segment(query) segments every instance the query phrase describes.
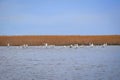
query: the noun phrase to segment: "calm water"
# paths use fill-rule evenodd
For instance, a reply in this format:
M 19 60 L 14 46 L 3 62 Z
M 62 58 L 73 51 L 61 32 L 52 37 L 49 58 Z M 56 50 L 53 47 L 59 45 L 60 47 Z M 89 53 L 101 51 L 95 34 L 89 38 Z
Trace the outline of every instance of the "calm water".
M 68 48 L 60 47 L 50 48 L 36 47 L 38 46 L 34 47 L 23 48 L 15 47 L 0 47 L 0 80 L 120 80 L 120 46 L 108 46 L 104 48 L 98 46 L 91 48 L 92 47 L 73 48 Z

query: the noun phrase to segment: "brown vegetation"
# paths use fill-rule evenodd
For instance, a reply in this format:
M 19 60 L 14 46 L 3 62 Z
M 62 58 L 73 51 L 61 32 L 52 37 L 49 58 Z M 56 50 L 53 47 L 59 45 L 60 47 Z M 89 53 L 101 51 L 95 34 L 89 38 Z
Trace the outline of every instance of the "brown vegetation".
M 25 44 L 27 44 L 31 46 L 35 46 L 44 45 L 46 43 L 48 43 L 50 45 L 68 45 L 73 44 L 86 45 L 90 43 L 97 44 L 95 45 L 100 45 L 106 43 L 110 45 L 120 45 L 120 35 L 112 35 L 108 36 L 0 36 L 0 46 L 6 46 L 8 43 L 13 46 L 17 46 Z

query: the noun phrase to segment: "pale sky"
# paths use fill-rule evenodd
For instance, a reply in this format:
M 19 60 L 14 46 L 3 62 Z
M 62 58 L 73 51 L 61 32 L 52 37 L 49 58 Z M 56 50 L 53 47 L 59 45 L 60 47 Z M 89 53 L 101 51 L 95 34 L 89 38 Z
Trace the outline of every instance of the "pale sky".
M 0 35 L 116 35 L 114 34 L 120 35 L 120 0 L 0 0 Z

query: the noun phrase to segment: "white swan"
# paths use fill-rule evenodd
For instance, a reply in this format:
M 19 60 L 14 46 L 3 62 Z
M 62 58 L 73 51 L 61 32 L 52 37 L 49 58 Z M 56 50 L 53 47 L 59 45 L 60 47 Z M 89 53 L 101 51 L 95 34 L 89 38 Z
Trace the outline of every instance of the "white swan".
M 8 42 L 7 46 L 9 47 L 10 45 Z
M 92 47 L 94 46 L 94 45 L 93 43 L 88 46 Z
M 102 45 L 102 47 L 106 47 L 107 45 L 107 43 L 106 43 Z
M 77 48 L 80 46 L 78 44 L 74 44 L 74 47 Z

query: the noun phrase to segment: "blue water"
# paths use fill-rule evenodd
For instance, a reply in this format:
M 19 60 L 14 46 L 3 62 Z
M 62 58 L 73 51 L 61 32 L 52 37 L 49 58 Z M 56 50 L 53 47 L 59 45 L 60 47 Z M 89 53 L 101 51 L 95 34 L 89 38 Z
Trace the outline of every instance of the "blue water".
M 35 46 L 35 47 L 22 48 L 18 47 L 0 47 L 0 80 L 120 80 L 120 46 L 109 46 L 103 47 L 105 48 L 99 46 L 93 47 L 86 47 L 72 48 L 66 47 L 68 48 L 60 47 L 53 47 L 49 48 L 39 47 Z

